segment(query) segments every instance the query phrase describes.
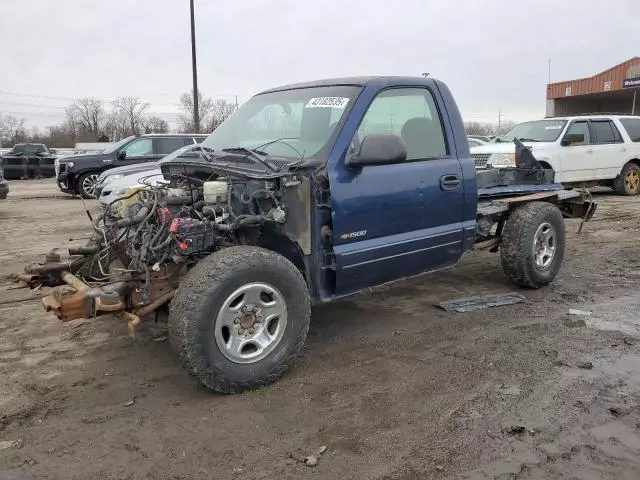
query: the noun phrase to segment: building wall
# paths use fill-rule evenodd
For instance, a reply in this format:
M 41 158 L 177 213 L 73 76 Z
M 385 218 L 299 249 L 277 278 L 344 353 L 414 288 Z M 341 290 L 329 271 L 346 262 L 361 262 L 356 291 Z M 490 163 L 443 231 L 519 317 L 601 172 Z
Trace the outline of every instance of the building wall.
M 600 112 L 630 114 L 632 111 L 632 102 L 625 98 L 590 99 L 589 97 L 572 97 L 568 98 L 560 98 L 553 100 L 547 102 L 547 116 L 557 116 L 576 115 Z M 551 113 L 550 112 L 549 102 L 552 102 Z
M 551 117 L 555 116 L 555 100 L 551 99 L 546 101 L 546 112 L 545 116 L 547 117 Z
M 626 78 L 635 78 L 640 68 L 640 57 L 635 57 L 625 62 L 591 77 L 550 84 L 547 87 L 547 99 L 556 99 L 566 97 L 590 94 L 594 93 L 612 91 L 623 89 L 623 83 Z

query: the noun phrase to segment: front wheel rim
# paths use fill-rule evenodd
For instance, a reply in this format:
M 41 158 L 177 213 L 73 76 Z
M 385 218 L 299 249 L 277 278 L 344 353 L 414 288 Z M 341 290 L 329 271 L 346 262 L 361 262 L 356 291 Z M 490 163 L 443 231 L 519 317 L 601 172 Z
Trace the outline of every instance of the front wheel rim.
M 287 306 L 283 296 L 275 287 L 265 283 L 251 283 L 238 288 L 226 298 L 216 317 L 214 325 L 214 336 L 218 348 L 227 359 L 235 363 L 245 364 L 258 362 L 271 353 L 281 343 L 287 324 Z
M 533 249 L 534 266 L 539 270 L 545 270 L 549 268 L 554 260 L 557 248 L 556 235 L 555 228 L 549 223 L 545 222 L 539 226 L 534 236 Z
M 83 179 L 81 187 L 83 191 L 86 195 L 91 197 L 95 197 L 96 186 L 98 175 L 93 174 L 88 176 Z

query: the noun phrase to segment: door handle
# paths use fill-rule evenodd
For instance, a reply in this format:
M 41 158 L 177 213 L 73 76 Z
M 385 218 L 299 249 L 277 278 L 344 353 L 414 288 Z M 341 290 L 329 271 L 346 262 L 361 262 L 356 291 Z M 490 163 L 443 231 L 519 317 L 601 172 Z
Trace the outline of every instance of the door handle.
M 626 148 L 625 147 L 621 147 L 620 150 L 622 152 L 626 152 Z
M 461 183 L 461 179 L 459 175 L 451 174 L 440 177 L 440 186 L 442 190 L 454 190 L 459 187 Z
M 587 149 L 585 152 L 585 153 L 590 154 L 594 153 L 593 152 L 593 150 L 591 149 Z

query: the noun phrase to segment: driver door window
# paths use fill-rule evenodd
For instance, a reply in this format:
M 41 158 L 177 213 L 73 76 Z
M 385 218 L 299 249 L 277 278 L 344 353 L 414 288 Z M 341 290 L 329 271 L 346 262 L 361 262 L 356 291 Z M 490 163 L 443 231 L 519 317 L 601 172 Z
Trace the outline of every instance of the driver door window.
M 591 140 L 590 135 L 589 126 L 587 121 L 576 121 L 571 124 L 566 132 L 566 136 L 573 135 L 584 135 L 584 142 L 574 142 L 569 145 L 570 146 L 588 145 L 591 144 Z
M 125 147 L 123 150 L 126 154 L 126 158 L 145 156 L 153 154 L 153 143 L 152 139 L 148 138 L 142 138 L 134 141 Z
M 358 148 L 359 143 L 368 135 L 375 134 L 392 134 L 400 136 L 406 144 L 407 150 L 407 160 L 414 160 L 443 157 L 447 155 L 445 136 L 435 102 L 431 92 L 422 88 L 401 88 L 383 91 L 373 100 L 358 129 L 354 142 L 354 148 Z

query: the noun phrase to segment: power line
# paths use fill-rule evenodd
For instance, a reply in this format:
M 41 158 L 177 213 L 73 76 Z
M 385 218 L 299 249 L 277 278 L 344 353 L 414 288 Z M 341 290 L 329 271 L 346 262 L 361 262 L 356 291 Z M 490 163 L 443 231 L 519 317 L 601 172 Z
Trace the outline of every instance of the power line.
M 43 95 L 33 94 L 29 94 L 21 92 L 15 92 L 3 90 L 0 90 L 0 94 L 10 95 L 15 96 L 35 98 L 40 98 L 52 100 L 57 100 L 72 101 L 75 99 L 68 97 L 59 97 Z
M 12 105 L 25 106 L 39 108 L 44 108 L 59 109 L 64 110 L 67 108 L 65 107 L 57 106 L 53 106 L 40 104 L 36 104 L 20 102 L 16 102 L 0 100 L 1 105 L 2 104 L 7 104 Z
M 49 118 L 62 119 L 66 118 L 65 115 L 59 114 L 50 114 L 39 112 L 22 112 L 10 111 L 0 112 L 4 114 L 9 114 L 17 116 L 33 116 Z
M 75 97 L 70 97 L 54 96 L 12 91 L 4 90 L 0 90 L 0 95 L 5 95 L 52 100 L 67 101 L 72 102 L 80 98 L 95 98 L 109 103 L 122 96 L 110 97 L 103 97 L 91 95 L 82 95 Z M 213 99 L 218 99 L 227 98 L 232 99 L 238 96 L 235 94 L 217 93 L 219 94 L 207 95 L 206 96 Z M 149 93 L 149 96 L 161 96 L 174 98 L 179 97 L 182 93 L 176 95 L 165 92 L 160 92 L 158 93 Z M 171 103 L 171 105 L 181 105 L 178 103 Z M 166 103 L 162 101 L 155 102 L 156 103 Z M 144 99 L 143 97 L 137 97 Z

